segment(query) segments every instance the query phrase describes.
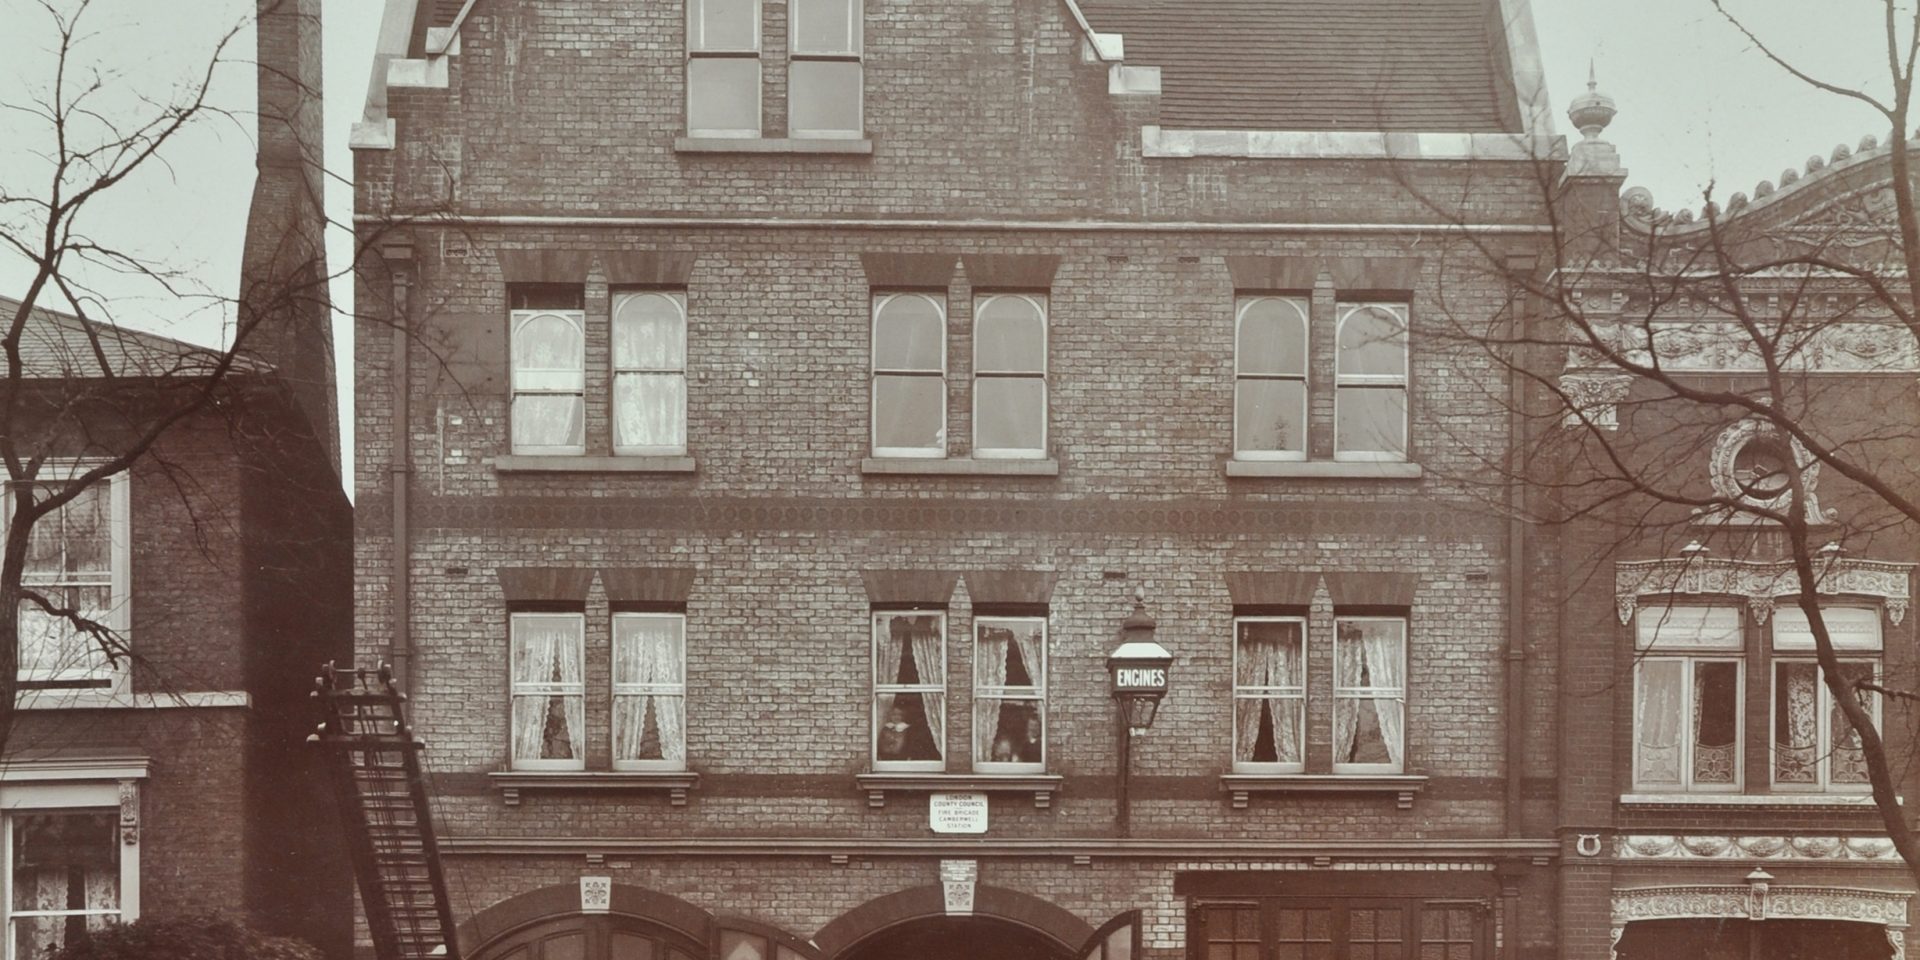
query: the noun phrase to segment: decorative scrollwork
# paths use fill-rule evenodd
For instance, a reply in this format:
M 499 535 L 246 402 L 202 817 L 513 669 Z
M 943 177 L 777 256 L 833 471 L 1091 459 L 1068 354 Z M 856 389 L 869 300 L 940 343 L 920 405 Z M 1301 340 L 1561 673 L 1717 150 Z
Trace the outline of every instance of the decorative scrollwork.
M 1614 856 L 1623 859 L 1689 860 L 1694 859 L 1742 860 L 1829 860 L 1897 862 L 1898 856 L 1891 840 L 1885 837 L 1798 836 L 1760 835 L 1665 835 L 1634 834 L 1615 837 Z
M 1792 561 L 1749 561 L 1691 556 L 1643 561 L 1616 562 L 1616 605 L 1621 624 L 1629 624 L 1642 596 L 1719 594 L 1745 598 L 1756 621 L 1763 624 L 1770 618 L 1776 599 L 1797 596 L 1800 592 Z M 1825 556 L 1816 562 L 1816 579 L 1821 595 L 1856 595 L 1879 598 L 1892 624 L 1902 623 L 1910 600 L 1910 580 L 1914 564 Z
M 1904 928 L 1907 924 L 1909 894 L 1900 891 L 1818 886 L 1785 886 L 1762 883 L 1736 885 L 1673 886 L 1618 889 L 1612 895 L 1612 924 L 1617 928 L 1637 920 L 1708 918 L 1781 918 L 1835 920 L 1875 923 Z

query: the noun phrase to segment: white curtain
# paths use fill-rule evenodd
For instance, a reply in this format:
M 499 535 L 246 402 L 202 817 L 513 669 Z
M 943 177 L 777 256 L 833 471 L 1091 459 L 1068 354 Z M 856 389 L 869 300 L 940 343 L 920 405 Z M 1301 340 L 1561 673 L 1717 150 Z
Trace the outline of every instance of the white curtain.
M 659 759 L 681 764 L 685 762 L 685 707 L 683 665 L 683 640 L 680 622 L 670 618 L 619 618 L 614 681 L 617 690 L 630 690 L 615 697 L 615 760 L 657 759 L 643 755 L 646 716 L 651 708 L 658 738 Z
M 896 617 L 881 617 L 876 619 L 874 631 L 875 641 L 875 715 L 874 726 L 876 743 L 883 742 L 882 730 L 889 721 L 897 696 L 891 688 L 900 682 L 905 647 L 904 638 L 893 629 Z M 878 757 L 882 759 L 900 759 L 896 757 Z
M 523 394 L 515 397 L 512 410 L 513 439 L 516 447 L 577 446 L 584 442 L 584 398 L 579 395 L 547 394 Z
M 993 750 L 995 738 L 998 730 L 1002 698 L 984 695 L 987 690 L 1001 691 L 1007 684 L 1009 650 L 1016 632 L 1008 628 L 981 626 L 977 628 L 976 663 L 976 693 L 974 715 L 974 762 L 998 760 L 1011 761 L 1014 756 L 996 757 Z M 1022 656 L 1026 656 L 1026 645 L 1021 643 Z
M 1341 623 L 1338 627 L 1338 655 L 1336 659 L 1336 687 L 1343 688 L 1359 687 L 1362 679 L 1365 655 L 1361 643 L 1361 632 L 1355 624 Z M 1358 731 L 1359 713 L 1358 705 L 1354 698 L 1336 696 L 1335 715 L 1335 755 L 1337 760 L 1344 760 L 1352 756 Z
M 1299 627 L 1292 624 L 1267 624 L 1243 630 L 1236 666 L 1236 687 L 1297 686 Z M 1261 711 L 1267 709 L 1272 719 L 1276 762 L 1297 762 L 1301 760 L 1296 702 L 1293 698 L 1254 696 L 1243 696 L 1236 700 L 1236 761 L 1252 763 L 1259 732 Z
M 921 693 L 928 729 L 937 757 L 944 758 L 945 751 L 944 706 L 946 681 L 939 627 L 934 617 L 917 617 L 910 620 L 913 656 L 919 673 L 919 683 L 935 689 Z
M 17 910 L 54 911 L 88 911 L 88 915 L 21 918 L 14 921 L 21 933 L 16 942 L 26 949 L 18 960 L 36 960 L 67 941 L 67 932 L 77 926 L 96 931 L 119 916 L 119 878 L 114 813 L 57 813 L 44 815 L 16 814 L 13 908 Z
M 1638 740 L 1639 756 L 1636 780 L 1648 783 L 1680 783 L 1681 711 L 1684 695 L 1682 663 L 1677 661 L 1645 661 L 1641 664 L 1635 725 Z
M 683 447 L 685 443 L 686 384 L 684 374 L 623 372 L 616 376 L 614 384 L 614 444 L 619 447 Z
M 1381 622 L 1364 625 L 1362 632 L 1362 644 L 1371 685 L 1379 694 L 1372 701 L 1379 730 L 1384 741 L 1391 763 L 1399 765 L 1403 760 L 1404 708 L 1405 679 L 1403 642 L 1399 623 Z
M 582 676 L 578 638 L 579 622 L 570 618 L 552 617 L 530 617 L 514 620 L 516 686 L 524 685 L 534 692 L 515 696 L 513 753 L 516 760 L 577 759 L 585 724 L 583 695 L 561 692 L 563 687 L 581 684 Z M 564 742 L 549 742 L 547 734 L 548 721 L 557 707 L 560 712 Z

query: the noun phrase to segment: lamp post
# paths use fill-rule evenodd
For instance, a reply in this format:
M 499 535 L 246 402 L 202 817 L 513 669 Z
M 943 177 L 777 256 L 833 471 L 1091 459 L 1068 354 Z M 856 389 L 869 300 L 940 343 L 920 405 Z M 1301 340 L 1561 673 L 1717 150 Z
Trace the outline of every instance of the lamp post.
M 1160 702 L 1167 692 L 1172 655 L 1153 639 L 1157 623 L 1146 611 L 1143 595 L 1136 594 L 1135 609 L 1122 624 L 1119 645 L 1107 658 L 1111 695 L 1116 702 L 1120 726 L 1120 756 L 1116 787 L 1116 823 L 1118 836 L 1130 836 L 1130 807 L 1129 792 L 1131 740 L 1135 733 L 1144 733 L 1152 724 Z

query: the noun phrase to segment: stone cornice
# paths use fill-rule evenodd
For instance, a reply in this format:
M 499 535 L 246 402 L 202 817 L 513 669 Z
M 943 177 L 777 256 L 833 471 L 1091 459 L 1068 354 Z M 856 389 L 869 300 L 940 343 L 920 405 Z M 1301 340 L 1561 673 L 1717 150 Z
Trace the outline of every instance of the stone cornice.
M 1634 834 L 1615 837 L 1614 855 L 1620 859 L 1678 861 L 1839 861 L 1902 864 L 1891 840 L 1886 837 L 1791 836 L 1769 835 L 1663 835 Z
M 1630 623 L 1641 597 L 1669 595 L 1723 595 L 1744 598 L 1757 623 L 1767 622 L 1777 600 L 1801 594 L 1792 561 L 1749 561 L 1704 557 L 1683 557 L 1640 561 L 1623 561 L 1615 564 L 1617 613 L 1622 624 Z M 1816 575 L 1821 595 L 1855 595 L 1880 599 L 1891 622 L 1897 625 L 1904 619 L 1910 600 L 1910 580 L 1915 564 L 1845 558 L 1816 560 Z

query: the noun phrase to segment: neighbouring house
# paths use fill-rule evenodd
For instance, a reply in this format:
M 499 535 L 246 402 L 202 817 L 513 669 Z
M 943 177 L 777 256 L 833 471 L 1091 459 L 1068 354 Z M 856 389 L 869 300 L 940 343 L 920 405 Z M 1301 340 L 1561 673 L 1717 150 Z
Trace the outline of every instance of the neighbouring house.
M 661 957 L 792 958 L 1417 956 L 1465 960 L 1555 953 L 1558 765 L 1551 638 L 1520 635 L 1532 582 L 1527 531 L 1469 478 L 1513 437 L 1503 367 L 1477 346 L 1421 332 L 1446 312 L 1507 316 L 1517 299 L 1499 272 L 1442 253 L 1460 227 L 1422 201 L 1442 196 L 1498 257 L 1536 258 L 1547 218 L 1539 171 L 1558 162 L 1525 1 L 1171 4 L 1118 0 L 671 0 L 655 3 L 389 0 L 365 116 L 354 128 L 358 263 L 356 663 L 393 663 L 425 756 L 460 955 L 483 960 Z M 1106 659 L 1135 610 L 1173 657 L 1166 697 L 1124 769 Z
M 1601 134 L 1614 114 L 1613 102 L 1593 91 L 1572 105 L 1587 140 L 1575 146 L 1561 195 L 1559 264 L 1581 313 L 1633 362 L 1665 370 L 1672 383 L 1601 361 L 1597 350 L 1563 351 L 1549 377 L 1594 426 L 1561 457 L 1541 457 L 1540 514 L 1561 519 L 1540 534 L 1553 573 L 1540 583 L 1531 634 L 1558 638 L 1561 861 L 1558 932 L 1562 957 L 1888 958 L 1908 955 L 1914 883 L 1870 797 L 1864 747 L 1823 679 L 1794 556 L 1808 557 L 1841 677 L 1912 691 L 1918 662 L 1910 595 L 1920 539 L 1887 498 L 1920 494 L 1919 350 L 1894 308 L 1909 309 L 1893 215 L 1891 150 L 1871 138 L 1810 161 L 1700 214 L 1657 211 L 1645 189 L 1621 190 L 1626 172 Z M 1920 790 L 1911 762 L 1915 722 L 1906 702 L 1853 687 L 1886 740 L 1896 792 L 1910 803 Z M 1817 461 L 1812 448 L 1829 449 L 1865 471 L 1854 477 Z M 1747 401 L 1787 410 L 1798 436 L 1756 414 Z M 1852 269 L 1890 278 L 1892 297 L 1876 296 Z M 1605 478 L 1646 477 L 1665 501 Z M 1787 522 L 1797 516 L 1808 528 L 1799 550 Z

